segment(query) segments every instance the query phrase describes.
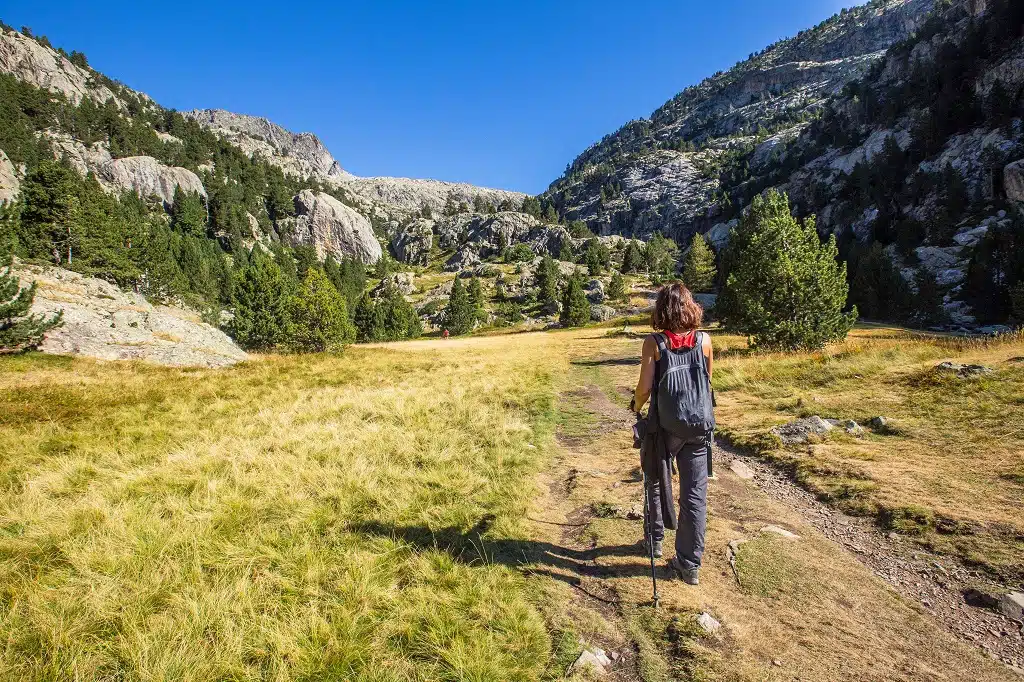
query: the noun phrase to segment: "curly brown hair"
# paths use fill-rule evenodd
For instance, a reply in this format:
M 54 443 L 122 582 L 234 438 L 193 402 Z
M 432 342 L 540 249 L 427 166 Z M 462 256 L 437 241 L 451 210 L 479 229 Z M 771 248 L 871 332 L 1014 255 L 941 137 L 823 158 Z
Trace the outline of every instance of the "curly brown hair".
M 689 289 L 682 283 L 677 281 L 664 285 L 659 292 L 651 321 L 652 328 L 658 331 L 666 330 L 676 332 L 687 332 L 695 330 L 702 325 L 704 309 L 694 299 Z

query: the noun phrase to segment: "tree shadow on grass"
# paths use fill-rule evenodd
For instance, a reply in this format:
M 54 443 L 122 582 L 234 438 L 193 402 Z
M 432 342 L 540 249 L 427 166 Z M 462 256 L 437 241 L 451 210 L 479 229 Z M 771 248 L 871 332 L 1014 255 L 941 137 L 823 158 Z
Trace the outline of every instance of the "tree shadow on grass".
M 593 367 L 608 366 L 637 366 L 641 364 L 641 358 L 637 356 L 629 356 L 631 357 L 600 359 L 574 360 L 570 363 L 575 366 Z
M 578 576 L 600 578 L 650 576 L 650 564 L 641 543 L 599 547 L 583 550 L 575 549 L 541 541 L 485 538 L 483 534 L 493 519 L 485 517 L 477 526 L 467 531 L 452 527 L 433 529 L 423 526 L 399 526 L 372 521 L 351 525 L 348 530 L 364 535 L 396 539 L 423 551 L 433 550 L 446 552 L 458 561 L 470 565 L 502 565 L 515 569 L 548 576 L 570 584 L 578 584 Z M 636 562 L 611 566 L 593 563 L 603 557 L 634 557 Z

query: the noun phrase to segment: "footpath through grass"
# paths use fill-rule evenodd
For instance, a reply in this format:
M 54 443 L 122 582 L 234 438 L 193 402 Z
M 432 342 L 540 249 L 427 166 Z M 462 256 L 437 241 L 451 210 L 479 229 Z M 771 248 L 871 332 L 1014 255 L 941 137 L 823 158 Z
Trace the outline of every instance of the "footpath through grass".
M 0 358 L 0 677 L 9 680 L 541 680 L 552 665 L 552 643 L 527 576 L 488 557 L 488 542 L 520 539 L 535 477 L 551 448 L 555 385 L 568 363 L 556 337 L 542 335 L 525 344 L 516 337 L 350 350 L 344 357 L 269 357 L 223 371 L 178 370 L 37 356 Z
M 1024 581 L 1024 522 L 1019 511 L 1024 495 L 1024 335 L 986 341 L 916 336 L 900 330 L 870 327 L 856 329 L 845 342 L 818 353 L 758 354 L 748 352 L 744 338 L 715 334 L 716 357 L 715 382 L 719 403 L 717 414 L 724 434 L 766 458 L 788 467 L 802 485 L 848 512 L 875 516 L 884 528 L 913 536 L 940 551 L 954 554 L 1011 584 Z M 879 414 L 889 421 L 885 428 L 868 429 L 862 437 L 848 436 L 839 429 L 818 442 L 787 447 L 767 433 L 772 426 L 809 415 L 856 421 L 863 426 Z M 987 366 L 994 371 L 971 379 L 935 369 L 944 361 Z

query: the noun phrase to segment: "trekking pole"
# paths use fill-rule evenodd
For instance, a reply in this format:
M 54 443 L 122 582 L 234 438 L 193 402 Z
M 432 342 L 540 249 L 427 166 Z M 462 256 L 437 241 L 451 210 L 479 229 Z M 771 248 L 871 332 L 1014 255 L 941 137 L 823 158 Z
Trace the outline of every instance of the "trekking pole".
M 651 573 L 653 588 L 653 604 L 655 608 L 659 607 L 660 598 L 658 592 L 657 585 L 654 550 L 654 545 L 651 510 L 650 505 L 650 497 L 648 491 L 646 472 L 642 472 L 644 492 L 645 515 L 644 530 L 646 543 L 648 547 L 651 569 Z

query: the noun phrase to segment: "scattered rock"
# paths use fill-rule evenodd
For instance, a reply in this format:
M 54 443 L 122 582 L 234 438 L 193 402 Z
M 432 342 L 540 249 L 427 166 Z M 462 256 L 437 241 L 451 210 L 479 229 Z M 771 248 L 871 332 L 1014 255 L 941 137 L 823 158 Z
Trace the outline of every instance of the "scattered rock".
M 593 304 L 599 304 L 603 303 L 606 297 L 603 283 L 598 279 L 591 279 L 586 286 L 586 295 L 588 300 Z
M 1000 613 L 1012 619 L 1019 621 L 1024 621 L 1024 593 L 1018 592 L 1011 592 L 1004 595 L 999 599 L 997 607 Z
M 605 305 L 591 305 L 591 321 L 602 322 L 612 320 L 617 315 L 615 308 Z
M 746 543 L 748 541 L 745 539 L 732 539 L 728 544 L 728 548 L 729 554 L 733 557 L 738 556 L 739 548 L 742 544 Z
M 986 375 L 992 373 L 992 369 L 984 366 L 971 364 L 967 365 L 945 361 L 936 366 L 936 371 L 953 373 L 962 378 L 971 378 Z
M 713 617 L 708 612 L 704 612 L 698 617 L 697 621 L 698 625 L 708 634 L 713 634 L 719 631 L 721 627 L 720 622 Z
M 790 445 L 807 443 L 813 437 L 820 437 L 833 430 L 836 426 L 816 415 L 811 417 L 798 419 L 771 429 L 771 433 L 779 437 L 785 445 Z
M 744 480 L 752 480 L 755 476 L 753 469 L 751 469 L 749 465 L 735 458 L 730 464 L 730 469 L 740 478 Z
M 760 529 L 760 532 L 765 533 L 769 533 L 781 536 L 781 537 L 792 540 L 796 540 L 800 539 L 800 536 L 786 529 L 773 525 L 769 525 Z
M 599 649 L 590 650 L 586 648 L 570 667 L 568 672 L 571 674 L 575 672 L 582 672 L 590 667 L 594 673 L 602 676 L 607 673 L 607 667 L 611 665 L 611 659 L 609 659 L 603 650 Z
M 864 432 L 864 428 L 858 424 L 853 420 L 848 420 L 843 423 L 843 427 L 846 433 L 858 437 L 862 436 Z
M 873 429 L 879 431 L 888 428 L 889 423 L 887 418 L 883 416 L 879 415 L 872 418 L 869 422 L 869 426 Z
M 626 514 L 626 519 L 631 520 L 643 520 L 643 509 L 642 505 L 634 504 L 629 510 Z
M 1008 164 L 1004 169 L 1004 188 L 1008 199 L 1017 202 L 1024 202 L 1024 159 Z

